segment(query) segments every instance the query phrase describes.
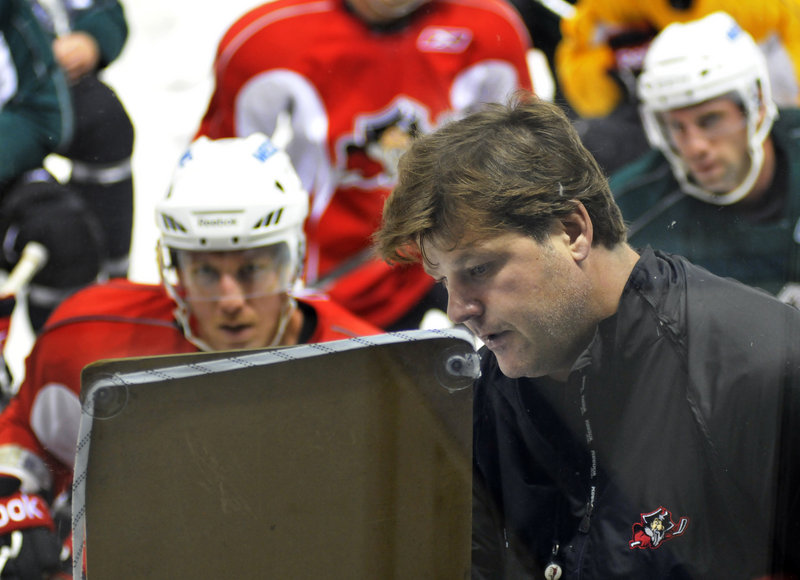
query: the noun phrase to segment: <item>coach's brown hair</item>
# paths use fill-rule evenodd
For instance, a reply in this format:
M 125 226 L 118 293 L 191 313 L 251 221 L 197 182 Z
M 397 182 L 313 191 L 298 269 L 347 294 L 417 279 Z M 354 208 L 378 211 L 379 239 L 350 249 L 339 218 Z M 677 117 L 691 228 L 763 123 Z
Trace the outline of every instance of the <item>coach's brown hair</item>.
M 593 157 L 583 145 L 569 119 L 558 106 L 521 92 L 507 104 L 489 104 L 459 120 L 448 123 L 433 133 L 418 138 L 402 158 L 399 167 L 399 183 L 385 203 L 381 226 L 373 238 L 379 254 L 390 263 L 420 261 L 426 241 L 456 245 L 465 233 L 481 237 L 510 230 L 521 231 L 542 243 L 555 220 L 572 212 L 578 201 L 585 206 L 594 227 L 594 243 L 611 247 L 626 240 L 625 224 L 611 193 L 605 176 Z

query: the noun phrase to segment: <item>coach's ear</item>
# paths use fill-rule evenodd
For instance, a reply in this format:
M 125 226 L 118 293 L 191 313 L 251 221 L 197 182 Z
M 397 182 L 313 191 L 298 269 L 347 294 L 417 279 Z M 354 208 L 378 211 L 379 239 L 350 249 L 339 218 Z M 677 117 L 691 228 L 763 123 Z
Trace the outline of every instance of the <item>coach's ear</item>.
M 560 219 L 565 233 L 568 238 L 569 250 L 576 262 L 582 262 L 589 254 L 591 249 L 593 238 L 593 225 L 585 207 L 581 202 L 576 202 L 576 206 L 572 212 Z

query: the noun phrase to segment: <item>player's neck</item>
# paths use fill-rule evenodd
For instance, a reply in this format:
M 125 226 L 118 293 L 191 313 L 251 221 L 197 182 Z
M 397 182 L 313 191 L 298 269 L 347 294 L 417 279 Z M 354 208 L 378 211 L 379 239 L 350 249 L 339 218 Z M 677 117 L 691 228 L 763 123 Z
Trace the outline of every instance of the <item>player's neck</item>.
M 344 0 L 345 7 L 351 12 L 371 28 L 379 30 L 385 29 L 390 32 L 395 29 L 404 27 L 410 15 L 400 16 L 388 16 L 377 11 L 372 5 L 369 0 Z
M 304 320 L 304 314 L 300 308 L 295 308 L 291 313 L 284 332 L 283 339 L 280 341 L 282 346 L 290 346 L 298 344 L 299 342 Z

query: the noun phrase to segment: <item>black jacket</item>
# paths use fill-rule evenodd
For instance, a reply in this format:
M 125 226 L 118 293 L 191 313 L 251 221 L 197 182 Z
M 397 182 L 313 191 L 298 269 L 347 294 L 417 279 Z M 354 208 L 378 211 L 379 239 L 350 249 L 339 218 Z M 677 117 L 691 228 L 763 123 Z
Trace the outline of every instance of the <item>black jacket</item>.
M 762 292 L 713 275 L 681 258 L 647 249 L 642 254 L 627 283 L 616 315 L 602 322 L 590 346 L 577 361 L 566 384 L 543 379 L 510 379 L 501 374 L 494 355 L 482 350 L 482 375 L 475 387 L 474 438 L 475 507 L 473 517 L 473 578 L 537 578 L 551 560 L 563 568 L 563 578 L 601 579 L 618 578 L 755 578 L 779 569 L 797 572 L 800 542 L 800 312 Z

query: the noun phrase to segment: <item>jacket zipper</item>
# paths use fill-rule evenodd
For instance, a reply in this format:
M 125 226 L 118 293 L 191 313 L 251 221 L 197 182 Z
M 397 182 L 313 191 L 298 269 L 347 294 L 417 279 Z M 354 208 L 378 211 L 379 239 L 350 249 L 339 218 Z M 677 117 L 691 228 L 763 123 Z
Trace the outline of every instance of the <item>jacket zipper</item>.
M 586 374 L 581 374 L 581 386 L 579 391 L 580 399 L 580 413 L 585 429 L 585 439 L 590 458 L 589 477 L 589 494 L 586 504 L 585 512 L 578 526 L 578 531 L 587 536 L 591 526 L 591 520 L 595 507 L 597 488 L 597 457 L 593 442 L 593 435 L 591 423 L 589 419 L 585 390 L 586 386 Z M 543 571 L 546 580 L 557 580 L 561 578 L 563 572 L 561 567 L 558 563 L 560 547 L 557 533 L 553 543 L 550 562 L 545 567 Z M 586 546 L 586 542 L 582 540 L 580 551 L 576 563 L 576 578 L 582 577 L 582 567 L 583 551 Z
M 586 505 L 586 512 L 580 523 L 578 528 L 580 532 L 585 534 L 589 531 L 591 523 L 591 519 L 595 506 L 597 486 L 597 457 L 593 442 L 594 438 L 586 401 L 586 375 L 582 373 L 582 379 L 580 391 L 580 410 L 585 428 L 585 436 L 587 448 L 589 452 L 590 462 L 589 483 L 590 481 L 589 494 Z

